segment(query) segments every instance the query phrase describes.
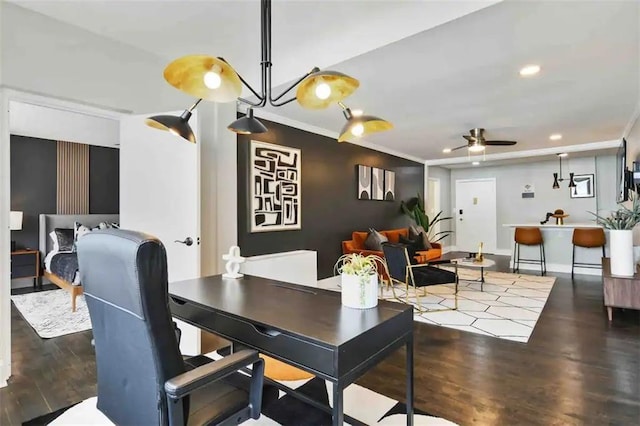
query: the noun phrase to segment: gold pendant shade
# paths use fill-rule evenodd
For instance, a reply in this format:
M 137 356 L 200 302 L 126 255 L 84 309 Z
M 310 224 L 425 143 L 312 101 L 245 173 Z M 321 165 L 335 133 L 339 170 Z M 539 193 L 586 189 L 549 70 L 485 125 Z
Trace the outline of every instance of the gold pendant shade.
M 326 70 L 314 72 L 305 78 L 298 86 L 296 93 L 296 97 L 299 104 L 305 108 L 312 109 L 325 109 L 331 105 L 339 102 L 349 96 L 358 88 L 360 84 L 358 80 L 345 74 L 335 71 Z
M 228 63 L 221 59 L 206 55 L 189 55 L 177 59 L 170 63 L 164 70 L 164 77 L 167 82 L 176 88 L 188 94 L 214 102 L 235 102 L 242 92 L 242 83 L 236 72 Z M 208 76 L 213 77 L 208 80 Z
M 363 136 L 373 133 L 385 131 L 389 130 L 393 128 L 393 124 L 381 118 L 364 114 L 363 116 L 349 118 L 341 130 L 338 142 L 344 142 L 362 137 Z

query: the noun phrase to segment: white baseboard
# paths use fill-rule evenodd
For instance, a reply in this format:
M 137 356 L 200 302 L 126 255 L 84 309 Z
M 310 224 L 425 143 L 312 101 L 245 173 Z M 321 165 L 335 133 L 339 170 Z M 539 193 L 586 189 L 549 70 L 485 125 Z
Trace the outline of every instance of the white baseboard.
M 492 254 L 506 256 L 510 256 L 512 255 L 511 250 L 507 249 L 498 249 Z
M 0 359 L 0 388 L 8 386 L 8 380 L 10 376 L 10 369 L 5 366 L 4 362 Z
M 546 263 L 547 272 L 566 273 L 571 274 L 571 265 L 550 263 Z M 602 270 L 590 268 L 575 267 L 574 272 L 576 274 L 583 275 L 602 276 Z M 533 264 L 526 264 L 520 263 L 520 270 L 540 271 L 540 266 Z M 510 268 L 513 268 L 513 262 L 510 262 Z

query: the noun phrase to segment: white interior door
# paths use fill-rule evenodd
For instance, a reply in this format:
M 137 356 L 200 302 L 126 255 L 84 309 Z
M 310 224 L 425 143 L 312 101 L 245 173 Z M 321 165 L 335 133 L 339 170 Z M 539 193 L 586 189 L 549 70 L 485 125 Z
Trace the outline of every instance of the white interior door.
M 495 253 L 497 244 L 497 222 L 496 199 L 496 179 L 475 179 L 473 180 L 456 180 L 456 206 L 455 210 L 456 230 L 456 246 L 459 251 L 477 252 L 479 244 L 483 242 L 483 252 L 488 253 Z
M 159 238 L 165 245 L 168 263 L 169 282 L 200 277 L 200 189 L 199 168 L 200 162 L 199 145 L 190 143 L 175 135 L 148 127 L 145 123 L 145 118 L 153 114 L 128 116 L 122 119 L 120 125 L 120 221 L 123 228 L 146 232 Z M 195 355 L 200 353 L 200 330 L 185 323 L 179 322 L 182 335 L 180 347 L 183 354 Z M 197 115 L 195 112 L 190 121 L 191 128 L 197 129 Z M 184 241 L 190 237 L 194 243 L 189 245 L 175 241 Z M 181 112 L 171 112 L 167 114 L 179 115 Z

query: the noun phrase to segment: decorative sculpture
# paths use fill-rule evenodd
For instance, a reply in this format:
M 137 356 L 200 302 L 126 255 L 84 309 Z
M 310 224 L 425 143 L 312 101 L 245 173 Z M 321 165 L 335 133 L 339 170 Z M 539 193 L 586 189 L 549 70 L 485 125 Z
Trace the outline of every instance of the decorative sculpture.
M 222 255 L 223 260 L 227 261 L 225 266 L 226 272 L 222 276 L 225 278 L 230 278 L 237 279 L 243 277 L 243 274 L 239 273 L 241 263 L 245 262 L 246 259 L 240 255 L 240 248 L 237 246 L 231 246 L 227 254 Z

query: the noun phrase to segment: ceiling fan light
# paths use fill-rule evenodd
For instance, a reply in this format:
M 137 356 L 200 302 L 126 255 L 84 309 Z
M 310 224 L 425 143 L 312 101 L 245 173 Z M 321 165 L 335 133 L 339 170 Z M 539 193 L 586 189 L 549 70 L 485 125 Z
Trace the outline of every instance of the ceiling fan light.
M 229 125 L 228 129 L 236 133 L 241 134 L 252 134 L 265 133 L 269 131 L 258 119 L 253 116 L 253 109 L 249 108 L 247 112 L 247 115 L 238 119 Z
M 159 115 L 150 117 L 145 120 L 145 123 L 150 127 L 160 130 L 167 131 L 192 143 L 196 143 L 196 139 L 192 129 L 188 123 L 189 118 L 191 117 L 191 113 L 187 109 L 181 116 L 165 115 Z
M 363 116 L 355 117 L 351 116 L 347 121 L 340 132 L 338 142 L 343 142 L 348 141 L 356 137 L 359 137 L 370 134 L 389 130 L 393 128 L 393 124 L 381 118 L 364 114 Z
M 345 74 L 336 71 L 325 70 L 312 73 L 303 80 L 298 86 L 296 93 L 296 98 L 298 102 L 302 107 L 310 109 L 324 109 L 335 103 L 339 102 L 352 94 L 359 86 L 358 80 Z
M 215 102 L 233 102 L 240 96 L 242 89 L 242 83 L 236 72 L 228 63 L 221 59 L 207 55 L 189 55 L 177 59 L 170 63 L 164 70 L 164 77 L 167 82 L 178 89 L 193 96 Z
M 469 146 L 469 148 L 468 148 L 470 152 L 481 152 L 485 150 L 485 145 L 476 144 Z

